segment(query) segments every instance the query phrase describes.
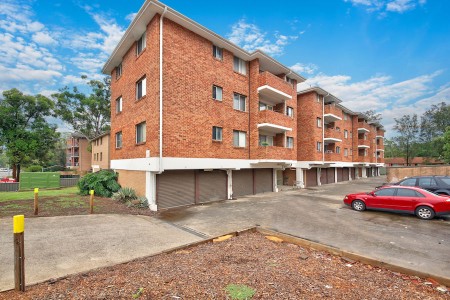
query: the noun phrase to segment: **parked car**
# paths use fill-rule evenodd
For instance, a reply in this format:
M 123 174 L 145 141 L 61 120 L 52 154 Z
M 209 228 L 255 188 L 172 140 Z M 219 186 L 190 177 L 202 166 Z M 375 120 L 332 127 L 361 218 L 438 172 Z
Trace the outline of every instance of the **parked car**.
M 416 176 L 407 178 L 395 183 L 386 183 L 382 185 L 384 186 L 377 187 L 377 189 L 381 187 L 389 185 L 410 186 L 420 187 L 421 188 L 439 195 L 450 195 L 450 176 Z
M 446 215 L 450 214 L 450 197 L 446 195 L 437 195 L 428 191 L 416 187 L 394 186 L 387 186 L 368 193 L 358 193 L 346 195 L 343 201 L 346 205 L 350 206 L 357 211 L 363 211 L 367 209 L 385 211 L 414 214 L 419 218 L 427 220 L 432 219 L 436 216 Z

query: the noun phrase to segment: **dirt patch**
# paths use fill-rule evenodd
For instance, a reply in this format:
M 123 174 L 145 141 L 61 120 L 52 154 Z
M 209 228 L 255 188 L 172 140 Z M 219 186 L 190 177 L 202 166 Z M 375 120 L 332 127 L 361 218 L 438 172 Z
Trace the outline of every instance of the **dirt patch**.
M 350 262 L 324 252 L 301 247 L 293 244 L 272 242 L 259 233 L 247 233 L 219 243 L 208 243 L 174 252 L 136 260 L 131 262 L 72 276 L 56 281 L 52 281 L 28 287 L 24 294 L 13 291 L 0 293 L 0 299 L 132 299 L 134 294 L 139 299 L 229 299 L 225 288 L 231 284 L 244 285 L 255 292 L 253 299 L 320 299 L 324 298 L 337 299 L 450 299 L 450 294 L 437 291 L 433 282 L 425 284 L 424 280 L 356 262 Z
M 39 217 L 61 216 L 76 215 L 82 215 L 89 214 L 89 196 L 71 195 L 66 196 L 48 197 L 43 197 L 39 199 Z M 94 213 L 99 214 L 123 214 L 146 215 L 154 215 L 148 208 L 130 208 L 123 204 L 108 198 L 95 197 L 94 204 Z M 11 217 L 18 214 L 23 214 L 27 217 L 35 217 L 33 199 L 29 200 L 15 200 L 0 202 L 0 217 Z

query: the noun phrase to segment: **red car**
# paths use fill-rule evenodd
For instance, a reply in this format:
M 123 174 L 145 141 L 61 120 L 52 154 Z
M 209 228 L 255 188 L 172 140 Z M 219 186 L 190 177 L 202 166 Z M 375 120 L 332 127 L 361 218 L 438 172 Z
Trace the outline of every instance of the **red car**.
M 427 220 L 432 219 L 437 216 L 450 214 L 450 197 L 448 196 L 437 195 L 422 189 L 414 187 L 394 186 L 386 186 L 368 193 L 359 193 L 346 195 L 344 199 L 345 204 L 350 206 L 357 211 L 363 211 L 367 209 L 395 212 L 414 214 L 419 218 Z

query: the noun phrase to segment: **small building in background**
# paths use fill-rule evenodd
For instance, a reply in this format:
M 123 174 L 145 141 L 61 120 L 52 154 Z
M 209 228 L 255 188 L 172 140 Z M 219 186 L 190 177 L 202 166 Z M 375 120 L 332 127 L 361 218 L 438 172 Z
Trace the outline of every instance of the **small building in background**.
M 91 155 L 91 163 L 92 161 L 91 167 L 93 172 L 99 171 L 103 169 L 110 169 L 110 150 L 109 152 L 110 133 L 108 132 L 100 135 L 92 139 L 91 142 L 92 151 Z
M 410 158 L 409 166 L 414 166 L 435 165 L 442 165 L 447 164 L 442 160 L 440 160 L 436 158 L 424 157 L 413 157 L 415 158 Z M 391 158 L 385 158 L 385 162 L 386 166 L 407 166 L 406 159 L 407 158 L 401 157 L 395 157 Z
M 71 134 L 67 140 L 66 166 L 67 167 L 76 170 L 80 173 L 88 172 L 91 168 L 91 154 L 89 151 L 89 141 L 86 136 L 80 133 L 76 132 Z

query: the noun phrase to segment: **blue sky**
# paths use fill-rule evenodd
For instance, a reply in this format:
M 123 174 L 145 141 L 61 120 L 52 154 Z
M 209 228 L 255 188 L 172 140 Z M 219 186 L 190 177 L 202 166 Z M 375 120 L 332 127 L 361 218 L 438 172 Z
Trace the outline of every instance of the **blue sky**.
M 289 5 L 282 5 L 274 1 L 181 1 L 169 0 L 164 3 L 247 50 L 261 49 L 309 79 L 303 86 L 319 85 L 342 99 L 346 106 L 356 111 L 374 109 L 383 114 L 383 122 L 390 137 L 393 118 L 412 113 L 421 113 L 433 104 L 444 101 L 450 103 L 450 26 L 448 20 L 450 1 L 426 0 L 348 0 L 296 1 Z M 85 74 L 94 79 L 102 79 L 101 68 L 143 2 L 139 0 L 123 1 L 61 1 L 3 0 L 0 4 L 0 92 L 15 87 L 27 93 L 49 95 L 65 85 L 83 85 L 80 75 Z

